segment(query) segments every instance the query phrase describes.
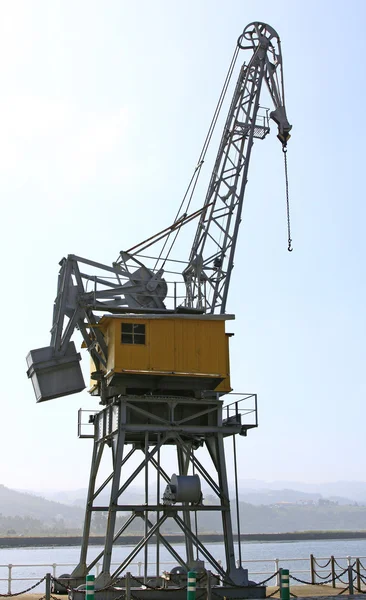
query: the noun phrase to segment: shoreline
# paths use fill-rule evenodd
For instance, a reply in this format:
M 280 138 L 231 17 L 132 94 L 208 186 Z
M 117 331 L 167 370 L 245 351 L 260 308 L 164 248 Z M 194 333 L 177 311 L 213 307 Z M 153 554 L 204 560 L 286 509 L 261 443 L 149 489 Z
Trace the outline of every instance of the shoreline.
M 286 541 L 317 540 L 331 540 L 366 539 L 366 530 L 364 531 L 313 531 L 285 533 L 242 534 L 240 539 L 244 542 L 263 542 Z M 0 538 L 0 548 L 23 547 L 73 546 L 81 546 L 81 536 L 9 536 L 4 536 Z M 136 545 L 142 537 L 138 535 L 126 535 L 119 538 L 115 543 L 119 545 Z M 222 543 L 224 538 L 222 534 L 202 534 L 199 539 L 204 543 Z M 184 543 L 184 537 L 180 534 L 163 536 L 171 543 Z M 89 541 L 89 545 L 104 545 L 104 536 L 90 536 Z M 153 538 L 150 543 L 156 543 Z M 238 536 L 234 536 L 235 541 Z

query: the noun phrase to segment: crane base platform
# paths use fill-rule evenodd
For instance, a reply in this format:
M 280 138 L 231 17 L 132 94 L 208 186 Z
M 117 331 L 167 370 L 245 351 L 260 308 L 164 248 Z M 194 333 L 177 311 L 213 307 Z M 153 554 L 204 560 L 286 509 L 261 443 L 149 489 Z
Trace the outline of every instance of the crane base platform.
M 205 587 L 197 587 L 196 594 L 200 598 L 204 592 L 206 600 L 221 598 L 237 600 L 246 599 L 262 599 L 266 597 L 266 586 L 250 586 L 237 586 L 233 587 L 227 586 L 212 586 L 211 592 Z M 139 598 L 139 600 L 166 600 L 186 600 L 187 596 L 187 589 L 181 587 L 157 588 L 131 587 L 130 592 L 130 598 Z M 105 589 L 102 591 L 95 590 L 98 600 L 113 600 L 120 599 L 123 593 L 126 600 L 129 600 L 129 595 L 125 588 L 115 588 Z M 85 600 L 85 589 L 83 590 L 74 590 L 69 593 L 69 600 Z

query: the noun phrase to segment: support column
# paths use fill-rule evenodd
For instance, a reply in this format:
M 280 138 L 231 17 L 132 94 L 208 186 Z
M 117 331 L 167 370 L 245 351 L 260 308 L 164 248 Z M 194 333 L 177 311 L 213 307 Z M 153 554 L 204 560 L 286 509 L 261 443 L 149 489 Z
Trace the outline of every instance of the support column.
M 221 511 L 223 528 L 227 575 L 236 583 L 243 585 L 247 584 L 237 581 L 238 570 L 236 566 L 233 535 L 230 508 L 229 492 L 224 447 L 224 441 L 223 434 L 217 432 L 206 438 L 205 442 L 212 461 L 217 471 L 219 488 L 221 495 L 220 501 L 222 508 L 227 509 Z M 222 402 L 218 401 L 215 416 L 216 426 L 222 426 Z M 245 572 L 242 568 L 239 570 Z
M 187 475 L 189 468 L 189 459 L 191 451 L 192 444 L 186 444 L 186 452 L 184 452 L 177 440 L 177 452 L 179 471 L 179 475 Z M 186 561 L 188 565 L 194 560 L 194 556 L 193 545 L 192 541 L 189 537 L 185 536 L 186 554 Z M 190 512 L 184 511 L 184 507 L 189 505 L 188 501 L 184 503 L 182 503 L 183 507 L 183 520 L 187 528 L 191 531 L 191 517 Z
M 127 410 L 125 401 L 121 400 L 119 415 L 118 431 L 115 434 L 115 438 L 112 442 L 113 466 L 113 474 L 107 524 L 105 542 L 105 547 L 103 559 L 102 570 L 96 581 L 100 587 L 110 584 L 111 579 L 110 573 L 116 517 L 116 508 L 118 501 L 118 496 L 120 481 L 124 446 L 125 442 L 125 432 L 124 427 L 126 423 Z
M 97 421 L 95 421 L 94 427 L 95 431 L 90 475 L 87 498 L 85 516 L 81 546 L 80 557 L 80 561 L 76 568 L 72 572 L 71 577 L 81 577 L 85 578 L 87 573 L 87 564 L 86 564 L 89 541 L 92 512 L 96 481 L 104 446 L 104 442 L 98 442 L 96 430 L 97 426 Z

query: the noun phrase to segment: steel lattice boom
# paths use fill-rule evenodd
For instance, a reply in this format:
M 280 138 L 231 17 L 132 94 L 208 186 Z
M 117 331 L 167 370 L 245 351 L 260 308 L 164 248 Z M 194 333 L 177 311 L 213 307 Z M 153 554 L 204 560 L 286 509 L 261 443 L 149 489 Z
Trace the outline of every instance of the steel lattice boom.
M 187 291 L 186 306 L 203 308 L 206 313 L 225 312 L 231 274 L 234 264 L 234 257 L 248 173 L 249 162 L 254 138 L 262 139 L 269 133 L 268 111 L 261 115 L 259 105 L 263 80 L 266 83 L 275 107 L 270 116 L 278 125 L 279 137 L 283 144 L 287 142 L 291 127 L 286 117 L 283 88 L 282 61 L 279 38 L 274 29 L 263 23 L 251 23 L 244 31 L 238 42 L 239 48 L 252 50 L 253 54 L 248 65 L 242 65 L 224 129 L 204 205 L 206 209 L 201 214 L 190 255 L 188 266 L 183 273 Z

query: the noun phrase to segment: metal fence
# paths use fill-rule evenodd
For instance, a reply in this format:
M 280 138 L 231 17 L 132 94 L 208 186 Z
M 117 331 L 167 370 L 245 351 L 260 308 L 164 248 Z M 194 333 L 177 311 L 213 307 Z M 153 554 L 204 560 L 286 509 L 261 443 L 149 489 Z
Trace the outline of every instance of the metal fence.
M 362 582 L 366 577 L 366 557 L 354 557 L 350 556 L 340 557 L 317 557 L 311 555 L 307 558 L 275 558 L 243 560 L 242 566 L 248 569 L 250 580 L 262 579 L 274 575 L 268 580 L 267 585 L 279 586 L 279 568 L 286 568 L 290 570 L 292 575 L 297 575 L 296 581 L 300 583 L 321 584 L 326 582 L 338 587 L 337 576 L 351 565 L 355 571 L 355 565 Z M 75 563 L 41 563 L 37 564 L 0 564 L 0 594 L 6 594 L 10 595 L 25 589 L 41 578 L 49 571 L 54 579 L 65 573 L 71 573 L 75 567 Z M 129 569 L 132 575 L 139 577 L 143 577 L 143 562 L 137 562 L 129 564 Z M 161 569 L 169 571 L 177 563 L 169 562 L 160 562 Z M 102 566 L 98 562 L 93 570 L 94 576 L 98 575 Z M 150 562 L 148 567 L 155 568 L 157 563 Z M 33 591 L 39 591 L 36 586 Z M 119 562 L 112 565 L 118 566 Z

